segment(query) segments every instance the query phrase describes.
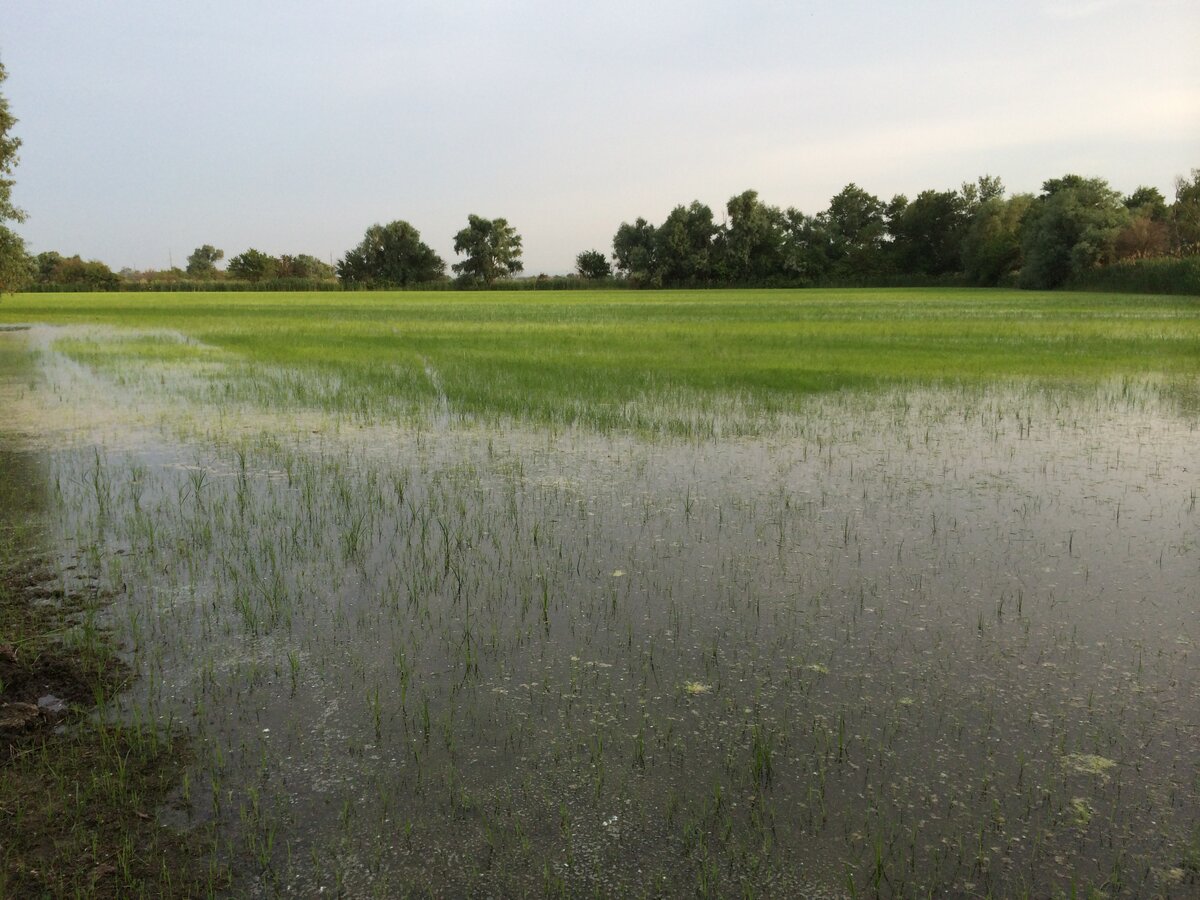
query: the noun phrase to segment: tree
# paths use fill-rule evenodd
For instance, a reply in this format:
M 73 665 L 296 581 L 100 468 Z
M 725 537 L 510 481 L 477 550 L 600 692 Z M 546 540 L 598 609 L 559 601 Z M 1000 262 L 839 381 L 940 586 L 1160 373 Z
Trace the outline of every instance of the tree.
M 524 270 L 520 260 L 522 239 L 514 227 L 509 225 L 503 217 L 491 220 L 472 214 L 468 218 L 468 226 L 455 235 L 454 251 L 459 255 L 466 254 L 465 260 L 452 266 L 455 272 L 470 280 L 482 281 L 490 286 L 498 278 L 508 276 Z
M 1170 210 L 1171 241 L 1174 252 L 1181 255 L 1190 255 L 1200 253 L 1200 169 L 1192 169 L 1190 179 L 1182 177 L 1176 178 L 1175 189 L 1176 199 Z
M 676 206 L 655 232 L 656 258 L 661 284 L 672 286 L 705 283 L 710 280 L 712 273 L 714 238 L 718 230 L 714 224 L 712 209 L 697 200 L 687 206 Z
M 402 287 L 434 281 L 444 277 L 445 263 L 432 249 L 421 240 L 419 231 L 406 221 L 396 220 L 385 225 L 375 224 L 368 228 L 361 243 L 336 264 L 336 275 L 346 287 Z
M 744 284 L 763 284 L 781 275 L 784 219 L 779 208 L 761 203 L 755 190 L 748 190 L 731 198 L 727 203 L 728 224 L 717 236 L 718 269 L 722 280 Z
M 1104 179 L 1068 175 L 1044 182 L 1041 196 L 1036 199 L 1025 220 L 1022 243 L 1023 259 L 1020 280 L 1021 287 L 1046 289 L 1058 287 L 1070 277 L 1114 259 L 1116 238 L 1131 217 L 1119 193 L 1111 189 Z
M 284 278 L 312 280 L 328 280 L 334 278 L 334 267 L 308 254 L 300 254 L 295 256 L 287 255 L 279 256 L 277 277 Z
M 960 248 L 967 220 L 966 203 L 957 191 L 940 191 L 927 190 L 921 192 L 912 202 L 900 207 L 894 206 L 888 222 L 888 230 L 893 240 L 891 251 L 899 271 L 912 274 L 929 275 L 941 275 L 960 271 Z
M 191 276 L 201 278 L 213 277 L 217 272 L 216 263 L 224 258 L 224 251 L 216 248 L 206 243 L 192 252 L 187 259 L 186 271 Z
M 821 218 L 808 215 L 791 206 L 783 214 L 783 230 L 781 248 L 781 270 L 784 277 L 790 281 L 811 282 L 821 279 L 829 272 L 830 266 L 829 252 L 830 242 L 825 224 Z
M 16 233 L 4 226 L 0 226 L 0 294 L 17 292 L 33 280 L 36 269 L 34 262 L 27 253 L 24 242 Z
M 819 216 L 830 239 L 829 254 L 836 275 L 853 276 L 878 273 L 884 268 L 885 206 L 877 197 L 851 183 L 831 199 L 829 208 Z
M 1166 222 L 1168 215 L 1168 210 L 1165 198 L 1157 188 L 1146 186 L 1139 186 L 1134 192 L 1124 199 L 1124 206 L 1136 215 L 1141 215 L 1155 222 Z
M 17 152 L 22 141 L 9 133 L 17 121 L 11 113 L 7 99 L 0 93 L 0 294 L 13 291 L 24 285 L 32 272 L 23 240 L 4 223 L 25 221 L 25 213 L 12 204 L 11 193 L 14 182 L 10 175 L 18 161 Z M 0 63 L 0 85 L 6 79 L 7 73 Z
M 976 182 L 964 182 L 961 186 L 960 193 L 968 214 L 973 214 L 978 207 L 992 200 L 1003 199 L 1005 192 L 1004 186 L 1000 177 L 985 174 L 979 177 Z
M 278 262 L 274 257 L 252 248 L 230 259 L 227 268 L 228 273 L 236 279 L 248 281 L 256 283 L 274 277 L 278 270 Z
M 31 269 L 37 282 L 41 284 L 80 287 L 90 290 L 115 290 L 119 287 L 120 279 L 105 263 L 97 260 L 84 261 L 79 255 L 64 257 L 57 252 L 50 251 L 39 254 L 32 262 Z
M 34 274 L 38 283 L 50 283 L 54 281 L 53 275 L 63 258 L 61 254 L 55 251 L 44 251 L 34 256 Z
M 1018 194 L 1006 200 L 999 196 L 994 196 L 976 206 L 965 229 L 960 250 L 963 272 L 969 282 L 982 286 L 995 286 L 1005 277 L 1021 268 L 1021 242 L 1023 219 L 1034 202 L 1031 194 Z
M 579 276 L 586 279 L 599 280 L 609 278 L 612 273 L 612 267 L 603 253 L 596 250 L 588 250 L 579 253 L 576 259 L 576 270 Z
M 633 224 L 622 222 L 613 238 L 613 255 L 617 269 L 629 278 L 639 284 L 661 285 L 661 278 L 658 268 L 656 246 L 656 229 L 642 217 L 638 217 Z

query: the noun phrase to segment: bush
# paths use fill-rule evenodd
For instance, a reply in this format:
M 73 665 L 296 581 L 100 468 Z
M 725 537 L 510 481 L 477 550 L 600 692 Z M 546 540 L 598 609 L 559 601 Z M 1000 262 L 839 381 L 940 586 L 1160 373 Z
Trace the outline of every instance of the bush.
M 1074 290 L 1185 295 L 1200 295 L 1200 255 L 1180 258 L 1170 257 L 1125 261 L 1088 270 L 1070 279 L 1064 287 Z

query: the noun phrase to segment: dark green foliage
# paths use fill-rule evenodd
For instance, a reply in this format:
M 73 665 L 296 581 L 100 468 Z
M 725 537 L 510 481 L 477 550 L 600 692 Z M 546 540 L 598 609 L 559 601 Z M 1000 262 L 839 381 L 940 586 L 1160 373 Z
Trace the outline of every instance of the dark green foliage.
M 765 284 L 778 277 L 782 269 L 784 238 L 784 215 L 777 207 L 769 206 L 761 202 L 756 191 L 749 190 L 729 199 L 726 208 L 729 223 L 717 235 L 718 274 L 723 282 L 738 284 Z
M 78 254 L 67 258 L 52 250 L 38 254 L 33 261 L 33 277 L 37 284 L 78 290 L 105 291 L 117 290 L 121 282 L 120 277 L 101 261 L 96 260 L 84 261 Z
M 468 218 L 468 226 L 456 233 L 454 248 L 456 254 L 466 254 L 464 262 L 453 264 L 452 269 L 467 281 L 482 282 L 491 286 L 497 279 L 510 276 L 524 270 L 520 258 L 522 251 L 522 239 L 513 226 L 509 225 L 504 218 L 488 219 L 472 214 Z
M 1176 180 L 1176 199 L 1170 211 L 1171 242 L 1174 252 L 1181 255 L 1190 255 L 1200 253 L 1200 168 L 1192 170 L 1190 179 L 1181 177 Z
M 0 93 L 0 224 L 9 221 L 24 221 L 24 212 L 13 205 L 11 199 L 11 193 L 14 182 L 10 175 L 18 161 L 17 152 L 21 144 L 20 139 L 10 134 L 12 128 L 17 121 L 10 111 L 7 99 Z M 7 72 L 0 63 L 0 85 L 7 78 Z
M 224 257 L 224 251 L 216 248 L 206 243 L 193 251 L 188 257 L 186 269 L 189 276 L 201 278 L 212 277 L 217 274 L 216 263 Z
M 882 253 L 886 231 L 884 203 L 852 182 L 831 199 L 829 207 L 820 217 L 829 237 L 829 255 L 832 273 L 851 276 L 877 273 L 884 268 Z
M 633 224 L 622 223 L 613 239 L 613 254 L 617 269 L 636 283 L 653 286 L 658 272 L 655 227 L 639 216 Z
M 260 282 L 274 277 L 278 274 L 279 263 L 275 258 L 263 252 L 252 248 L 230 259 L 227 270 L 231 277 L 252 282 Z
M 830 268 L 828 232 L 822 219 L 807 215 L 794 208 L 790 208 L 783 214 L 783 233 L 780 253 L 781 275 L 786 280 L 803 284 L 814 283 L 826 276 Z
M 961 248 L 964 231 L 968 222 L 966 200 L 956 191 L 927 191 L 920 192 L 914 201 L 892 211 L 887 225 L 893 240 L 892 253 L 896 268 L 907 273 L 929 275 L 941 275 L 961 271 Z
M 693 285 L 710 283 L 713 274 L 714 240 L 718 230 L 714 224 L 712 209 L 698 201 L 694 201 L 688 206 L 676 206 L 655 233 L 656 247 L 656 259 L 661 284 L 668 286 Z
M 406 221 L 397 220 L 385 225 L 375 224 L 368 228 L 361 243 L 336 264 L 336 274 L 344 286 L 353 288 L 372 287 L 403 287 L 433 281 L 444 277 L 445 263 L 432 249 L 421 240 L 419 231 Z
M 4 225 L 0 225 L 0 295 L 21 290 L 34 278 L 34 263 L 27 253 L 24 242 L 21 237 Z
M 576 258 L 576 271 L 580 277 L 587 279 L 602 279 L 609 278 L 612 274 L 612 268 L 604 254 L 596 249 L 580 252 Z
M 1021 287 L 1040 289 L 1060 287 L 1069 277 L 1079 276 L 1095 266 L 1110 262 L 1115 258 L 1116 238 L 1131 217 L 1119 194 L 1102 179 L 1068 175 L 1044 182 L 1042 194 L 1035 200 L 1025 219 L 1022 242 L 1023 258 L 1020 280 Z
M 1033 202 L 1032 195 L 1020 194 L 1008 199 L 993 197 L 977 205 L 965 230 L 961 246 L 962 270 L 967 283 L 982 286 L 996 286 L 1007 276 L 1018 270 L 1021 264 L 1021 240 L 1023 219 Z
M 831 199 L 828 209 L 821 214 L 829 240 L 829 255 L 836 270 L 855 273 L 877 268 L 886 229 L 884 217 L 885 206 L 877 197 L 851 183 Z
M 1063 287 L 1074 290 L 1152 294 L 1200 296 L 1200 256 L 1195 255 L 1180 258 L 1163 257 L 1122 261 L 1109 265 L 1090 269 L 1079 276 L 1071 278 Z
M 308 254 L 300 254 L 295 256 L 287 255 L 280 256 L 278 260 L 278 277 L 285 279 L 297 279 L 309 281 L 320 280 L 328 280 L 335 277 L 334 267 Z
M 1134 192 L 1124 199 L 1124 205 L 1133 213 L 1143 215 L 1155 222 L 1165 222 L 1168 217 L 1168 209 L 1165 198 L 1157 188 L 1145 186 L 1139 186 Z
M 13 180 L 10 176 L 18 160 L 17 153 L 21 140 L 9 133 L 17 121 L 10 111 L 7 99 L 0 93 L 0 294 L 17 290 L 30 279 L 30 264 L 23 240 L 16 234 L 6 227 L 4 223 L 10 221 L 19 222 L 24 220 L 24 212 L 13 205 L 11 199 Z M 0 63 L 0 85 L 8 75 Z

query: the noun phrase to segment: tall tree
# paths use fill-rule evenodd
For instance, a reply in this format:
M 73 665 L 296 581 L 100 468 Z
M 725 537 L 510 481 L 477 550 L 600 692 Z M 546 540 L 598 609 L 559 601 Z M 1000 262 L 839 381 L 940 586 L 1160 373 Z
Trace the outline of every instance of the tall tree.
M 520 260 L 522 240 L 515 227 L 509 225 L 504 218 L 488 219 L 472 214 L 468 218 L 468 225 L 455 235 L 454 251 L 459 255 L 466 254 L 464 262 L 453 264 L 452 269 L 464 277 L 491 285 L 498 278 L 506 277 L 524 270 Z
M 642 217 L 638 217 L 633 224 L 622 222 L 613 238 L 613 256 L 618 270 L 639 285 L 661 286 L 661 278 L 657 260 L 655 227 Z
M 829 208 L 819 215 L 829 236 L 829 253 L 835 274 L 850 277 L 877 273 L 884 268 L 885 204 L 878 198 L 851 182 L 830 201 Z
M 1031 194 L 1019 194 L 1007 199 L 996 195 L 976 206 L 966 227 L 960 250 L 964 275 L 970 283 L 982 286 L 994 286 L 1021 267 L 1021 244 L 1023 220 L 1034 201 Z
M 662 284 L 672 286 L 707 283 L 712 275 L 714 239 L 717 232 L 711 208 L 697 200 L 686 206 L 676 206 L 655 233 L 657 263 L 660 270 Z
M 334 278 L 334 267 L 308 254 L 281 255 L 278 260 L 278 269 L 277 276 L 281 278 L 315 280 L 328 280 Z
M 15 232 L 5 226 L 0 226 L 0 294 L 14 292 L 21 289 L 34 279 L 36 266 L 26 251 L 24 242 Z
M 1067 175 L 1044 182 L 1042 191 L 1025 218 L 1022 243 L 1023 259 L 1020 280 L 1021 287 L 1048 289 L 1060 286 L 1071 276 L 1114 259 L 1116 238 L 1131 216 L 1120 196 L 1104 179 Z
M 596 250 L 587 250 L 578 254 L 576 258 L 576 271 L 579 276 L 586 279 L 599 280 L 610 277 L 612 273 L 611 265 L 603 253 Z
M 79 255 L 64 257 L 59 253 L 51 251 L 37 255 L 34 266 L 38 283 L 66 286 L 81 287 L 96 291 L 115 290 L 119 287 L 120 279 L 105 263 L 97 260 L 84 261 Z
M 346 253 L 345 257 L 336 264 L 336 276 L 348 287 L 403 287 L 435 281 L 444 277 L 445 263 L 421 238 L 418 230 L 406 221 L 396 220 L 385 225 L 375 224 L 369 227 L 359 245 Z
M 979 177 L 976 182 L 965 182 L 961 185 L 960 192 L 968 214 L 972 214 L 981 205 L 995 199 L 1003 199 L 1005 192 L 1005 188 L 1000 177 L 985 174 Z
M 13 204 L 11 194 L 14 181 L 10 176 L 18 161 L 17 152 L 21 143 L 20 139 L 10 133 L 17 120 L 11 113 L 7 99 L 0 93 L 0 294 L 12 291 L 22 286 L 30 277 L 31 267 L 23 240 L 4 223 L 25 221 L 25 213 Z M 7 78 L 7 72 L 0 63 L 0 85 Z
M 256 283 L 273 277 L 277 274 L 279 262 L 275 258 L 254 248 L 250 248 L 244 252 L 230 259 L 227 268 L 229 275 L 236 279 L 248 281 Z
M 726 205 L 728 224 L 717 236 L 717 271 L 722 280 L 741 284 L 763 284 L 782 275 L 782 253 L 784 224 L 783 214 L 778 208 L 764 204 L 755 190 L 747 190 L 729 199 Z
M 810 216 L 791 206 L 783 214 L 783 230 L 780 254 L 781 270 L 784 278 L 792 282 L 810 283 L 820 280 L 828 274 L 830 267 L 830 240 L 824 221 L 819 217 Z
M 217 272 L 216 263 L 224 258 L 224 251 L 216 248 L 208 243 L 195 249 L 187 258 L 186 270 L 189 275 L 199 278 L 206 278 L 213 277 Z
M 1180 177 L 1176 179 L 1175 201 L 1170 210 L 1170 223 L 1172 247 L 1175 252 L 1181 255 L 1191 255 L 1200 253 L 1200 168 L 1191 170 L 1191 178 Z
M 941 275 L 960 271 L 960 248 L 967 219 L 966 202 L 956 190 L 940 191 L 927 190 L 921 192 L 914 200 L 889 216 L 888 230 L 892 237 L 892 252 L 897 268 L 904 273 L 926 275 Z

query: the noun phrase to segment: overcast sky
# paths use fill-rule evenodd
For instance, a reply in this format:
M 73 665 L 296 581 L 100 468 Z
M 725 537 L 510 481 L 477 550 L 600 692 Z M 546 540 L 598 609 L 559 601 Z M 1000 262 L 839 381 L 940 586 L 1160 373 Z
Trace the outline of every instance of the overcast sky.
M 1010 191 L 1036 191 L 1043 180 L 1070 172 L 1105 177 L 1123 193 L 1149 183 L 1171 198 L 1173 179 L 1200 165 L 1200 3 L 1195 0 L 915 0 L 616 2 L 373 2 L 369 0 L 175 3 L 159 0 L 0 0 L 0 57 L 10 76 L 4 87 L 23 143 L 14 196 L 30 217 L 19 229 L 34 252 L 51 249 L 103 260 L 115 269 L 180 266 L 194 247 L 211 242 L 231 256 L 248 248 L 337 259 L 374 223 L 406 218 L 449 263 L 454 235 L 470 213 L 506 217 L 524 236 L 526 273 L 568 271 L 583 248 L 609 251 L 617 225 L 640 215 L 659 223 L 674 205 L 700 199 L 721 218 L 729 196 L 754 187 L 767 202 L 816 214 L 851 180 L 880 197 L 951 188 L 984 173 L 1000 175 Z

